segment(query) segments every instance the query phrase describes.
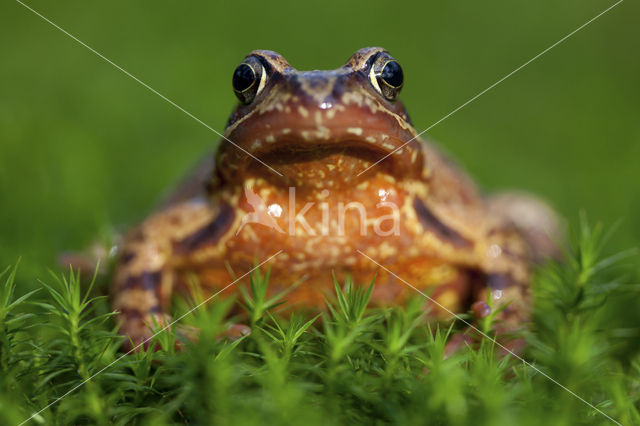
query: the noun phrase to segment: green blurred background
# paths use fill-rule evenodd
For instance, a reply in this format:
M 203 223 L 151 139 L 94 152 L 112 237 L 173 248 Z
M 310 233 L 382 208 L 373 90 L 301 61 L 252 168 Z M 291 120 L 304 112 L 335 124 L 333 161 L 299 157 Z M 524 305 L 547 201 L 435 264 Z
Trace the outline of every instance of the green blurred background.
M 404 66 L 406 83 L 401 96 L 420 131 L 614 3 L 602 0 L 540 1 L 435 1 L 407 3 L 383 1 L 261 2 L 181 2 L 173 1 L 51 2 L 28 0 L 29 5 L 213 127 L 221 131 L 236 100 L 230 86 L 231 72 L 246 53 L 257 48 L 277 50 L 299 69 L 338 68 L 356 49 L 371 45 L 385 46 Z M 0 11 L 0 267 L 22 257 L 21 276 L 32 284 L 52 266 L 59 251 L 82 249 L 107 229 L 121 230 L 143 218 L 162 192 L 217 144 L 218 137 L 14 1 L 2 1 Z M 573 224 L 582 208 L 590 218 L 610 224 L 622 219 L 613 247 L 619 249 L 640 245 L 640 6 L 628 0 L 431 130 L 430 134 L 461 162 L 485 189 L 522 188 L 545 197 Z

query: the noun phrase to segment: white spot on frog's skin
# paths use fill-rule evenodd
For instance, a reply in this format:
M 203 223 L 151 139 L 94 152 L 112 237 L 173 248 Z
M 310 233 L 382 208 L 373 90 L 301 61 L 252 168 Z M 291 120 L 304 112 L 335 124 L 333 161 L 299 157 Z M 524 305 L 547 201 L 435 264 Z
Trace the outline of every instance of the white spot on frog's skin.
M 344 105 L 348 105 L 352 102 L 358 105 L 358 106 L 362 106 L 363 99 L 362 94 L 361 94 L 357 92 L 346 92 L 342 97 L 342 102 Z
M 289 128 L 284 128 L 281 130 L 282 134 L 289 134 L 291 131 L 291 129 Z
M 275 142 L 275 140 L 274 136 L 270 134 L 271 135 L 267 135 L 265 139 L 266 142 L 271 143 Z
M 329 250 L 329 254 L 331 258 L 335 259 L 339 259 L 338 258 L 340 255 L 341 254 L 339 248 L 335 246 L 331 246 Z
M 387 198 L 389 194 L 389 191 L 384 189 L 379 189 L 378 192 L 378 196 L 379 196 L 381 201 L 386 201 Z
M 383 179 L 384 179 L 389 182 L 393 184 L 397 183 L 396 182 L 396 180 L 393 176 L 389 175 L 383 175 Z
M 317 132 L 318 138 L 323 139 L 329 139 L 331 135 L 329 128 L 319 125 L 317 128 Z
M 326 118 L 329 119 L 329 120 L 334 118 L 335 116 L 336 110 L 334 109 L 330 109 L 326 111 Z
M 365 105 L 368 107 L 372 114 L 376 114 L 379 108 L 379 105 L 375 102 L 370 99 L 371 98 L 365 97 L 364 100 Z
M 415 160 L 416 162 L 418 152 L 416 151 L 414 151 L 411 155 L 411 163 L 415 163 Z
M 282 208 L 279 204 L 273 204 L 269 205 L 267 209 L 267 213 L 271 216 L 276 217 L 280 217 L 282 214 L 283 209 Z
M 250 148 L 251 150 L 255 150 L 260 148 L 262 145 L 261 141 L 258 139 L 256 139 L 252 144 Z
M 386 241 L 385 241 L 380 244 L 380 257 L 385 258 L 391 257 L 396 255 L 397 253 L 397 249 Z
M 376 141 L 375 137 L 371 136 L 367 136 L 365 139 L 366 141 L 371 143 L 375 143 Z
M 496 244 L 492 244 L 487 250 L 486 255 L 491 258 L 495 258 L 499 257 L 502 253 L 502 251 L 501 247 Z
M 299 114 L 305 118 L 307 118 L 309 115 L 309 113 L 304 107 L 300 106 L 299 105 L 298 110 Z
M 362 128 L 356 127 L 351 127 L 346 129 L 347 133 L 349 133 L 360 136 L 363 132 Z
M 385 142 L 381 145 L 385 148 L 392 150 L 395 148 L 393 144 Z M 396 153 L 399 151 L 395 151 Z
M 315 117 L 315 121 L 318 126 L 322 125 L 323 121 L 322 113 L 320 111 L 316 111 L 314 117 Z

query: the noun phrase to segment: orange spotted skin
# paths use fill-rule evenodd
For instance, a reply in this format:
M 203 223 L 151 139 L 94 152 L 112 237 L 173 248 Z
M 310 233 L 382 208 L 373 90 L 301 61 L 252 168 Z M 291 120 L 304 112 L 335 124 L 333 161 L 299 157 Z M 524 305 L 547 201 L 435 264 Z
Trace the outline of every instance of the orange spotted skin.
M 481 195 L 467 177 L 431 145 L 419 139 L 400 100 L 387 100 L 369 78 L 372 64 L 387 52 L 380 48 L 366 48 L 355 53 L 343 67 L 332 71 L 297 71 L 282 56 L 270 51 L 253 51 L 248 57 L 263 66 L 264 77 L 254 99 L 235 108 L 224 135 L 238 147 L 223 139 L 213 161 L 208 161 L 174 193 L 166 205 L 129 233 L 123 245 L 113 287 L 113 307 L 120 312 L 123 333 L 136 343 L 151 335 L 145 324 L 154 315 L 166 320 L 173 292 L 184 293 L 193 278 L 209 295 L 219 290 L 260 262 L 281 250 L 271 261 L 270 291 L 278 292 L 300 282 L 286 298 L 290 308 L 320 309 L 332 287 L 332 271 L 340 279 L 349 274 L 359 283 L 368 283 L 376 276 L 373 303 L 380 305 L 401 303 L 416 292 L 360 253 L 375 260 L 433 298 L 446 309 L 427 303 L 438 316 L 469 310 L 474 301 L 485 300 L 488 288 L 498 304 L 510 302 L 501 314 L 506 323 L 516 326 L 528 317 L 530 273 L 533 261 L 554 251 L 547 234 L 555 232 L 554 214 L 543 204 L 527 196 L 501 196 L 498 203 Z M 276 206 L 280 214 L 271 216 L 280 230 L 254 223 L 243 226 L 243 218 L 253 211 L 246 194 L 247 187 L 264 201 L 265 206 Z M 282 176 L 250 157 L 249 153 L 279 172 Z M 528 216 L 513 213 L 527 205 Z M 233 285 L 218 298 L 237 291 Z M 289 220 L 302 212 L 302 220 Z

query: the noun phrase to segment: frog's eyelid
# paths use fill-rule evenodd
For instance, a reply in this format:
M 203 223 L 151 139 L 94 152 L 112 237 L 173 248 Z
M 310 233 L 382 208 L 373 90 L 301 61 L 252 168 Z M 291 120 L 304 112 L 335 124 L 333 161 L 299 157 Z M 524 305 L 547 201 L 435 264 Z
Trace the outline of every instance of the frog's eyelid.
M 262 91 L 266 83 L 266 71 L 264 67 L 265 66 L 260 65 L 262 69 L 261 70 L 260 82 L 258 88 L 256 92 L 256 96 Z
M 378 92 L 382 94 L 382 91 L 378 83 L 377 78 L 374 71 L 375 66 L 371 66 L 369 73 L 369 79 L 371 83 Z

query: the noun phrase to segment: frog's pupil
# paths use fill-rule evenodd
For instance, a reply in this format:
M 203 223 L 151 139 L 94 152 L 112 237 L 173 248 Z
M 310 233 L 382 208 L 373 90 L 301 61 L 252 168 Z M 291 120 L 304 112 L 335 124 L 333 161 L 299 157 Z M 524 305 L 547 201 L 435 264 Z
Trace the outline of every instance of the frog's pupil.
M 256 78 L 255 73 L 252 67 L 247 64 L 240 64 L 236 69 L 234 73 L 232 83 L 234 90 L 242 92 L 248 89 L 254 82 Z
M 403 80 L 403 73 L 402 69 L 398 63 L 394 61 L 388 61 L 383 68 L 380 76 L 386 83 L 395 88 L 402 86 Z

